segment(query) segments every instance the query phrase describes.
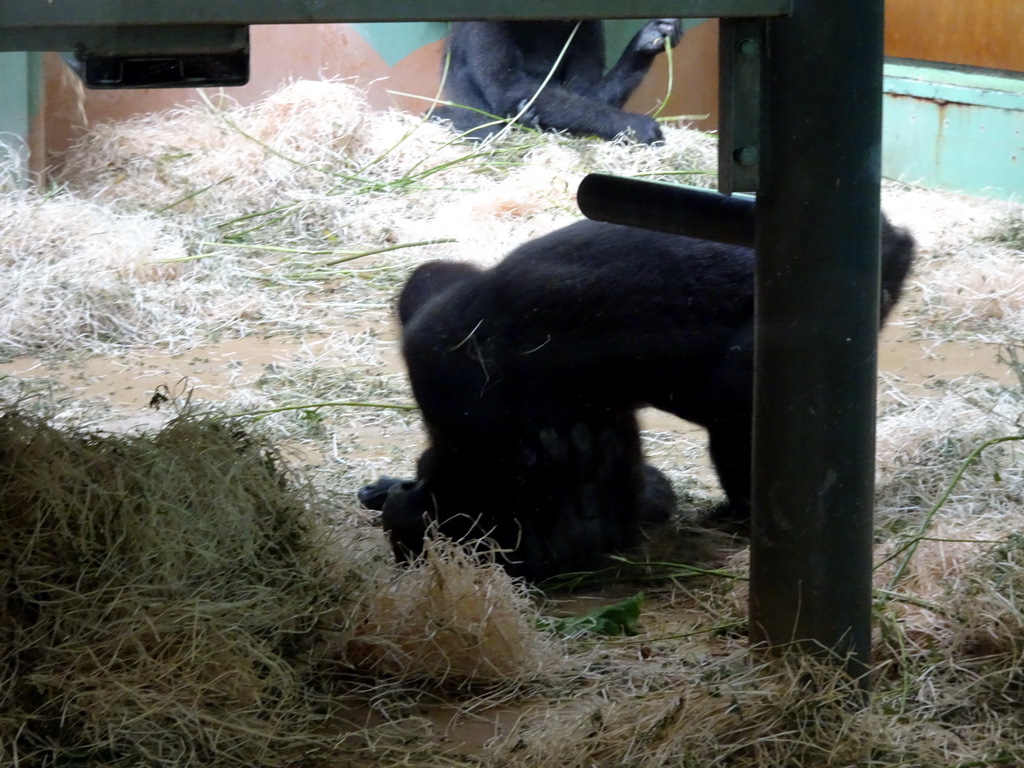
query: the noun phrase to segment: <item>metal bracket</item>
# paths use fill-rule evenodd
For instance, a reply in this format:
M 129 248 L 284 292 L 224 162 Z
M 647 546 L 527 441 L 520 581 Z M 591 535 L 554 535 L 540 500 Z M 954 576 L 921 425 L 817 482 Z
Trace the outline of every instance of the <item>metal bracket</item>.
M 761 122 L 761 73 L 767 20 L 761 19 L 723 19 L 720 23 L 719 62 L 719 191 L 725 194 L 737 192 L 754 192 L 758 189 L 761 148 L 760 126 Z
M 190 28 L 170 27 L 136 27 L 124 29 L 100 28 L 75 30 L 73 52 L 62 55 L 65 61 L 90 89 L 151 88 L 189 88 L 245 85 L 249 78 L 249 30 L 247 26 L 195 26 Z

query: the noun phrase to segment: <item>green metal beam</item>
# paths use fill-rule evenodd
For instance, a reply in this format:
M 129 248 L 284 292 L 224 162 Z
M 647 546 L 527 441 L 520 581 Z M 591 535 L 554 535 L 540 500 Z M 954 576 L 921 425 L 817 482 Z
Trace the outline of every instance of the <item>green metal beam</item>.
M 123 26 L 113 22 L 107 27 L 68 27 L 57 29 L 42 28 L 11 32 L 0 27 L 0 50 L 37 51 L 73 51 L 83 47 L 96 54 L 115 54 L 126 55 L 158 52 L 199 53 L 214 53 L 232 50 L 239 50 L 248 46 L 248 27 L 243 25 L 207 25 Z
M 186 24 L 276 24 L 299 23 L 432 21 L 467 19 L 607 19 L 667 16 L 686 18 L 715 17 L 759 17 L 784 15 L 790 11 L 793 0 L 589 0 L 585 3 L 576 0 L 340 0 L 155 0 L 5 0 L 0 6 L 0 29 L 17 30 L 79 26 Z
M 370 23 L 475 19 L 627 19 L 666 16 L 695 19 L 711 17 L 759 17 L 784 15 L 790 11 L 792 0 L 630 0 L 591 0 L 585 4 L 569 0 L 457 0 L 246 0 L 86 0 L 3 0 L 0 4 L 0 51 L 69 51 L 83 46 L 93 50 L 131 47 L 153 51 L 192 51 L 204 43 L 194 33 L 206 27 L 223 28 L 267 24 L 320 23 Z

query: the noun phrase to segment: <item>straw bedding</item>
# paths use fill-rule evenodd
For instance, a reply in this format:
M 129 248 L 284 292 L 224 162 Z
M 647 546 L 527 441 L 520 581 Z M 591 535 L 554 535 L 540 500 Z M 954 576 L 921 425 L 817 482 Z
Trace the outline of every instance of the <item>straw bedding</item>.
M 575 185 L 588 170 L 713 183 L 714 137 L 668 124 L 664 147 L 644 147 L 514 131 L 495 145 L 465 145 L 440 127 L 399 112 L 373 113 L 358 90 L 339 82 L 300 82 L 245 108 L 214 98 L 205 106 L 91 128 L 43 192 L 5 186 L 0 197 L 0 354 L 21 372 L 0 379 L 0 764 L 23 766 L 272 766 L 451 765 L 546 766 L 984 765 L 1024 763 L 1022 685 L 1024 557 L 1019 334 L 1024 325 L 1022 208 L 887 184 L 885 209 L 919 238 L 922 255 L 894 324 L 899 341 L 927 358 L 937 340 L 1000 351 L 999 369 L 923 380 L 910 369 L 887 371 L 880 385 L 874 695 L 865 701 L 831 664 L 804 658 L 772 660 L 747 652 L 745 636 L 746 552 L 742 542 L 716 540 L 707 563 L 689 520 L 680 520 L 610 578 L 647 593 L 636 637 L 555 636 L 542 616 L 621 598 L 615 584 L 585 589 L 567 608 L 441 541 L 413 568 L 396 569 L 371 514 L 357 508 L 352 491 L 381 471 L 405 473 L 422 442 L 396 356 L 390 313 L 394 293 L 414 263 L 441 256 L 490 264 L 515 244 L 574 219 Z M 80 396 L 76 363 L 106 358 L 145 374 L 147 354 L 200 355 L 230 339 L 279 341 L 281 358 L 256 370 L 228 363 L 217 404 L 190 395 L 188 380 L 147 378 L 142 399 L 131 405 Z M 720 495 L 693 433 L 658 427 L 644 435 L 649 455 L 669 473 L 690 514 Z M 155 404 L 145 430 L 118 429 L 117 416 Z M 472 747 L 468 725 L 492 718 L 488 750 Z

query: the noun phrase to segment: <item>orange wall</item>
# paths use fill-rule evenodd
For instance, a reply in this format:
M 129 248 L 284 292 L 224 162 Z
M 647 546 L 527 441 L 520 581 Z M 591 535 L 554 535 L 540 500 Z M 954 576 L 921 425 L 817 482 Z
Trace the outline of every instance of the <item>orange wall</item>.
M 886 0 L 886 52 L 888 56 L 1024 72 L 1024 0 Z
M 685 115 L 693 118 L 690 123 L 703 130 L 713 130 L 717 127 L 718 113 L 718 20 L 712 20 L 687 30 L 679 46 L 673 52 L 673 92 L 666 109 L 661 112 L 663 116 Z M 650 110 L 664 99 L 667 87 L 668 71 L 663 59 L 659 57 L 646 79 L 627 104 L 627 108 L 642 112 Z
M 251 59 L 250 81 L 246 86 L 225 89 L 226 95 L 242 104 L 248 104 L 290 80 L 343 77 L 350 78 L 367 87 L 371 102 L 376 108 L 384 108 L 393 103 L 408 109 L 419 108 L 411 99 L 391 98 L 386 90 L 400 84 L 399 90 L 433 94 L 438 82 L 439 43 L 419 49 L 389 69 L 379 55 L 347 24 L 253 26 L 250 30 Z M 56 55 L 47 55 L 44 64 L 43 130 L 48 165 L 59 159 L 59 155 L 89 124 L 120 120 L 136 115 L 201 101 L 193 89 L 87 90 Z

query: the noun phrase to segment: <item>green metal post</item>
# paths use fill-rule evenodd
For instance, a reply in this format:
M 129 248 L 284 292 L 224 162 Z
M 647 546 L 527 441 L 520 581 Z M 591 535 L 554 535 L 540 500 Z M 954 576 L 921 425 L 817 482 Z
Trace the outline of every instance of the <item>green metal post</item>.
M 797 0 L 789 17 L 769 20 L 762 82 L 763 136 L 757 214 L 754 472 L 750 608 L 751 640 L 773 646 L 836 651 L 847 660 L 847 669 L 858 674 L 870 663 L 870 627 L 875 398 L 879 288 L 879 218 L 883 0 Z

